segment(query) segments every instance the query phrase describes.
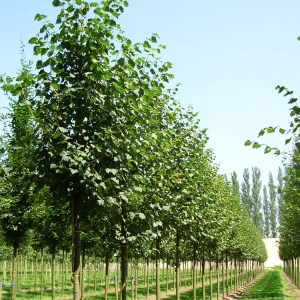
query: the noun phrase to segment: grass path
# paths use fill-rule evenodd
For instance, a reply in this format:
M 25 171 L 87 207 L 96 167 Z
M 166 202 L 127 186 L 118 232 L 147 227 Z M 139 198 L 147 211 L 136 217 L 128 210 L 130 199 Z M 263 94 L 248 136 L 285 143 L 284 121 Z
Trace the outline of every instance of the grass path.
M 241 297 L 238 299 L 249 300 L 253 300 L 257 299 L 264 300 L 296 300 L 290 293 L 287 284 L 283 278 L 282 273 L 282 268 L 275 268 L 270 270 L 259 280 Z

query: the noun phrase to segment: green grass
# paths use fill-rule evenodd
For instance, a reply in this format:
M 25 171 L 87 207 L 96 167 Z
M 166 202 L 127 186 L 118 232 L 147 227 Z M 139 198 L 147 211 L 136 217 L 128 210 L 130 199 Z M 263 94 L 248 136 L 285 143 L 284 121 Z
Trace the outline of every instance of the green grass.
M 275 268 L 266 272 L 266 273 L 259 281 L 255 283 L 252 287 L 241 299 L 246 300 L 252 300 L 256 299 L 265 300 L 290 300 L 294 299 L 288 294 L 287 287 L 282 277 L 282 268 Z

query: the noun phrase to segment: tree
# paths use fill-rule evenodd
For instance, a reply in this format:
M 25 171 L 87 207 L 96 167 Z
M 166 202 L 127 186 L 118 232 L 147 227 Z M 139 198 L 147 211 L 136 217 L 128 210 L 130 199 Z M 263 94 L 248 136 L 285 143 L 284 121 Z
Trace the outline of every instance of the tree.
M 31 63 L 24 60 L 24 48 L 22 45 L 21 52 L 22 56 L 21 63 L 21 67 L 18 73 L 17 80 L 21 81 L 26 79 L 23 84 L 19 83 L 14 85 L 11 84 L 12 80 L 11 76 L 6 78 L 6 82 L 0 77 L 0 83 L 5 93 L 9 95 L 10 105 L 10 109 L 3 119 L 5 126 L 1 140 L 1 151 L 0 178 L 2 187 L 0 190 L 1 208 L 0 223 L 7 244 L 13 247 L 13 252 L 12 281 L 16 280 L 16 272 L 15 267 L 18 251 L 23 244 L 27 242 L 30 237 L 30 230 L 32 226 L 32 209 L 31 200 L 33 192 L 33 188 L 32 183 L 29 179 L 30 175 L 31 162 L 30 157 L 34 148 L 32 140 L 33 134 L 33 125 L 30 110 L 24 103 L 31 97 L 32 91 L 30 85 L 32 81 L 31 70 Z M 15 294 L 16 288 L 12 288 L 11 300 L 15 299 Z
M 263 234 L 263 224 L 261 208 L 262 207 L 261 200 L 261 194 L 260 196 L 262 183 L 261 182 L 261 172 L 259 168 L 253 166 L 252 171 L 252 188 L 251 192 L 252 206 L 252 218 L 253 222 L 258 229 L 262 236 Z
M 251 189 L 250 178 L 249 169 L 247 168 L 245 168 L 243 174 L 243 181 L 241 187 L 241 201 L 243 204 L 250 217 L 252 218 L 252 210 L 253 212 L 251 197 Z
M 267 189 L 267 188 L 264 184 L 263 191 L 263 208 L 264 216 L 263 220 L 264 226 L 264 236 L 265 238 L 269 238 L 270 236 L 270 210 L 269 206 L 270 206 L 268 194 Z
M 240 202 L 241 197 L 240 192 L 240 188 L 239 183 L 237 177 L 237 173 L 235 172 L 234 171 L 231 175 L 231 186 L 232 184 L 233 191 L 237 196 Z
M 276 196 L 276 186 L 275 186 L 272 173 L 270 171 L 269 175 L 269 179 L 268 186 L 269 191 L 270 207 L 269 205 L 270 213 L 270 221 L 271 237 L 273 238 L 277 237 L 277 215 Z
M 281 215 L 281 211 L 283 204 L 284 199 L 283 195 L 284 187 L 284 178 L 283 173 L 281 168 L 279 166 L 278 170 L 277 179 L 278 183 L 277 190 L 276 196 L 277 194 L 277 198 L 278 216 L 278 220 L 280 223 Z

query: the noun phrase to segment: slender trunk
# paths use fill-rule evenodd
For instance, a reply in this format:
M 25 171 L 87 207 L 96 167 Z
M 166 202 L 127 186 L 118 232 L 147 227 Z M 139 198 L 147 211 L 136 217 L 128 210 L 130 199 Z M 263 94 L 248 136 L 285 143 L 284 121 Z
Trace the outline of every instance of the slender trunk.
M 84 283 L 85 277 L 84 279 L 85 275 L 85 262 L 86 258 L 85 253 L 85 247 L 83 247 L 82 250 L 82 264 L 80 277 L 81 293 L 81 298 L 79 299 L 84 300 L 84 290 L 85 288 Z
M 194 242 L 193 249 L 193 261 L 192 278 L 193 294 L 193 300 L 196 300 L 196 246 Z
M 169 283 L 169 259 L 167 254 L 166 261 L 166 265 L 167 263 L 166 268 L 166 292 L 168 295 Z
M 34 263 L 35 267 L 33 271 L 34 273 L 34 291 L 38 290 L 37 289 L 37 277 L 38 261 L 38 255 L 36 251 L 35 256 Z
M 202 260 L 202 299 L 205 300 L 205 296 L 206 298 L 205 293 L 206 295 L 205 290 L 205 258 L 204 251 L 204 247 L 203 245 Z
M 62 256 L 61 271 L 61 296 L 64 297 L 64 285 L 65 285 L 64 281 L 65 277 L 64 275 L 67 270 L 65 268 L 65 262 L 64 264 L 65 258 L 65 251 L 63 250 Z
M 96 278 L 98 277 L 96 277 L 97 271 L 97 265 L 96 254 L 95 252 L 94 259 L 94 294 L 96 294 L 96 290 L 97 282 Z
M 77 196 L 73 196 L 71 200 L 72 220 L 72 270 L 73 292 L 73 300 L 80 300 L 81 297 L 80 292 L 80 254 L 81 250 L 80 239 L 80 213 L 79 206 L 81 201 L 81 197 L 82 196 L 78 195 Z
M 55 300 L 55 247 L 52 252 L 51 267 L 51 299 L 54 300 Z
M 12 267 L 11 277 L 12 283 L 15 283 L 15 280 L 17 276 L 16 272 L 17 258 L 17 247 L 14 247 L 13 250 Z M 15 300 L 16 298 L 16 290 L 17 286 L 13 286 L 11 289 L 11 300 Z
M 115 299 L 118 300 L 118 277 L 116 277 L 118 276 L 114 277 L 115 289 Z
M 210 290 L 210 300 L 213 300 L 213 296 L 212 281 L 212 263 L 211 258 L 211 254 L 210 252 L 209 259 L 209 274 Z
M 41 261 L 40 266 L 41 270 L 40 281 L 40 299 L 43 299 L 44 283 L 44 262 L 43 251 L 43 247 L 41 250 Z
M 157 237 L 156 242 L 156 300 L 160 300 L 160 241 Z
M 122 300 L 126 300 L 126 285 L 128 273 L 128 255 L 127 234 L 127 230 L 126 226 L 128 225 L 126 224 L 127 214 L 126 203 L 123 199 L 122 203 L 121 222 L 121 235 L 123 239 L 123 241 L 121 245 L 121 298 Z
M 229 286 L 228 275 L 228 256 L 226 252 L 225 257 L 225 266 L 226 282 L 226 293 L 228 296 L 229 292 L 229 288 L 228 284 Z
M 180 237 L 178 228 L 177 227 L 176 234 L 176 300 L 180 300 L 180 248 L 179 250 L 180 242 Z
M 216 268 L 217 284 L 217 295 L 216 299 L 219 299 L 220 291 L 220 282 L 219 278 L 220 280 L 219 276 L 220 278 L 219 269 L 219 258 L 217 254 L 216 261 Z
M 147 256 L 146 269 L 146 299 L 150 298 L 149 297 L 149 259 Z
M 7 274 L 6 276 L 7 268 L 7 260 L 5 256 L 3 259 L 2 269 L 2 273 L 3 283 L 4 281 L 5 283 L 6 279 Z
M 138 276 L 139 276 L 138 272 L 139 274 L 138 269 L 139 267 L 138 262 L 138 258 L 136 258 L 135 263 L 136 261 L 135 276 L 135 298 L 134 296 L 135 300 L 137 300 L 138 286 Z
M 105 258 L 105 300 L 109 299 L 108 298 L 109 282 L 109 258 L 108 253 L 106 253 Z

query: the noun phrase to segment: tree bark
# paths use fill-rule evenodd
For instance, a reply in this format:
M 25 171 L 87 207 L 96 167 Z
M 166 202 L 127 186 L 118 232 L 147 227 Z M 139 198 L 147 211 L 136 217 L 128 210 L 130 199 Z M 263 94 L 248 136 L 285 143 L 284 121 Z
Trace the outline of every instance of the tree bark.
M 160 300 L 160 241 L 158 237 L 156 240 L 156 262 L 155 260 L 156 268 L 156 300 Z
M 72 219 L 72 270 L 73 292 L 73 300 L 80 300 L 81 296 L 80 289 L 80 253 L 81 249 L 80 240 L 80 214 L 79 207 L 81 200 L 81 195 L 77 195 L 72 197 L 71 201 Z
M 178 228 L 177 227 L 176 234 L 176 300 L 180 300 L 180 250 L 179 248 L 180 244 L 180 236 Z
M 126 222 L 127 214 L 126 204 L 124 200 L 123 200 L 122 204 L 121 221 L 121 233 L 123 240 L 121 246 L 121 298 L 122 300 L 126 300 L 126 286 L 128 270 L 128 255 L 127 234 L 127 230 L 126 226 L 127 226 Z

